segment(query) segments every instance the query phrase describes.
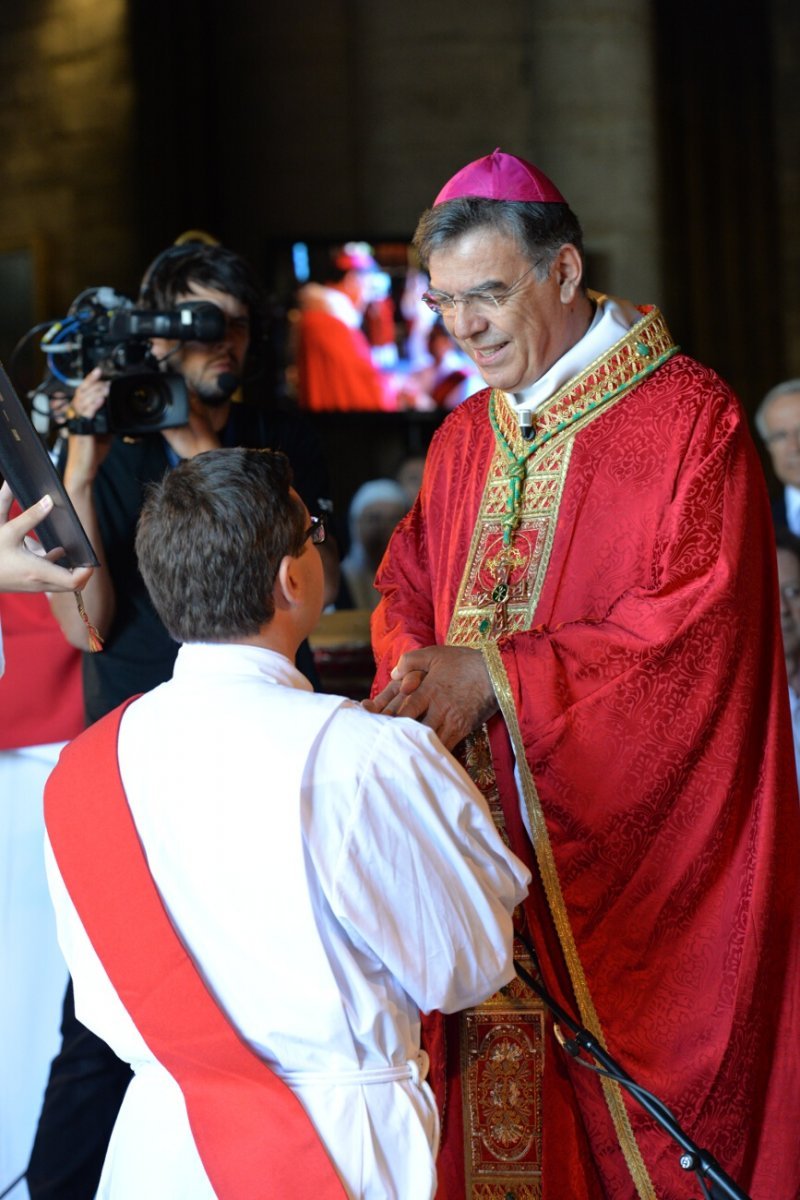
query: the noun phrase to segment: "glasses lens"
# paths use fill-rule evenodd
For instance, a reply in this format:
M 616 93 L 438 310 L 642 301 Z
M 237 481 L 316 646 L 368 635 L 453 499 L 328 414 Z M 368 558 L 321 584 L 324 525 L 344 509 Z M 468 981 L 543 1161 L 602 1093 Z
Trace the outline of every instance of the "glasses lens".
M 310 540 L 312 544 L 319 545 L 325 541 L 325 525 L 324 516 L 311 517 L 311 524 L 306 532 L 305 537 Z
M 504 301 L 504 296 L 497 297 L 491 293 L 475 293 L 464 297 L 464 304 L 474 313 L 484 317 L 491 317 Z
M 441 315 L 443 310 L 441 299 L 429 292 L 425 292 L 422 297 L 427 306 L 437 315 Z

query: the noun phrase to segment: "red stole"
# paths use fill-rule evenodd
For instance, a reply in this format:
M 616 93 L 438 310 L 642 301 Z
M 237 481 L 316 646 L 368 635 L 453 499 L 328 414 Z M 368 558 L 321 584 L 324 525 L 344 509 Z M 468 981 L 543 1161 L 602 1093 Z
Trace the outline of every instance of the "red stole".
M 342 1200 L 346 1192 L 305 1110 L 292 1092 L 243 1041 L 214 1000 L 171 923 L 151 875 L 124 792 L 117 759 L 118 726 L 129 700 L 85 732 L 65 749 L 45 789 L 45 819 L 49 838 L 70 897 L 113 985 L 152 1053 L 180 1085 L 200 1159 L 220 1200 L 292 1195 L 300 1200 Z

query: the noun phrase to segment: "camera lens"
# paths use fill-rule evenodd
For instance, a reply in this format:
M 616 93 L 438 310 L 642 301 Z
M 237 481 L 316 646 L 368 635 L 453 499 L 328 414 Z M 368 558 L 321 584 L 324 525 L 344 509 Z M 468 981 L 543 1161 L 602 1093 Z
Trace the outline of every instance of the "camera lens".
M 132 389 L 128 394 L 128 402 L 130 414 L 138 421 L 143 423 L 159 421 L 162 416 L 169 398 L 164 396 L 162 387 L 156 378 L 149 382 Z
M 189 418 L 189 405 L 187 388 L 184 379 L 178 374 L 140 371 L 133 373 L 120 375 L 112 379 L 107 404 L 110 429 L 117 434 L 134 436 L 186 424 Z

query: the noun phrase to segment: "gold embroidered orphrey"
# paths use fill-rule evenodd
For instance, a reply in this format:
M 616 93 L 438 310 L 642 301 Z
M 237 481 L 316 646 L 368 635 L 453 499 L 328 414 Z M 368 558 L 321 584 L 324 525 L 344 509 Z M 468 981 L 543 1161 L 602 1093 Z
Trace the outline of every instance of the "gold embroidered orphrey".
M 445 644 L 479 647 L 487 641 L 530 628 L 543 585 L 574 440 L 581 431 L 677 351 L 661 314 L 653 308 L 604 354 L 566 384 L 536 413 L 533 441 L 523 439 L 515 412 L 506 394 L 495 389 L 489 398 L 497 440 L 476 524 Z M 509 496 L 516 489 L 519 493 L 512 538 L 508 539 Z
M 466 1200 L 541 1200 L 542 1128 L 541 1089 L 544 1060 L 545 1013 L 541 1000 L 517 977 L 482 1004 L 458 1014 Z M 501 837 L 509 844 L 485 727 L 465 739 L 458 755 L 486 800 Z M 531 974 L 535 968 L 522 941 L 515 939 L 515 957 Z M 521 905 L 514 916 L 515 930 L 523 933 L 525 920 Z
M 533 446 L 522 438 L 516 414 L 504 392 L 491 392 L 496 444 L 446 644 L 481 647 L 514 747 L 538 865 L 584 1024 L 605 1044 L 574 940 L 537 790 L 528 764 L 509 684 L 496 643 L 501 636 L 531 628 L 550 557 L 557 517 L 574 440 L 581 430 L 677 351 L 661 314 L 652 308 L 619 342 L 563 388 L 537 413 Z M 466 1200 L 541 1200 L 541 1081 L 544 1058 L 544 1011 L 540 999 L 516 980 L 481 1005 L 461 1015 L 460 1025 Z M 627 1116 L 619 1085 L 603 1080 L 606 1099 L 628 1167 L 641 1200 L 655 1200 L 655 1192 Z M 465 765 L 486 798 L 502 836 L 506 836 L 485 729 L 466 741 Z M 509 537 L 509 512 L 514 517 Z

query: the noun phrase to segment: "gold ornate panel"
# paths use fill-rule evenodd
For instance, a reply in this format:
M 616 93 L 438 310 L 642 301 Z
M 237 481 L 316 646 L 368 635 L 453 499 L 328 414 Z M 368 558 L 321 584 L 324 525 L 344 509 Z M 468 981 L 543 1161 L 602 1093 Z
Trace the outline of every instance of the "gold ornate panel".
M 447 644 L 478 647 L 506 635 L 531 628 L 547 570 L 557 517 L 576 435 L 678 351 L 660 314 L 655 308 L 643 316 L 615 345 L 557 392 L 543 407 L 534 413 L 533 437 L 527 441 L 522 435 L 511 399 L 498 389 L 491 393 L 489 411 L 495 434 L 495 446 L 447 637 Z
M 519 981 L 515 980 L 480 1006 L 461 1014 L 461 1067 L 464 1131 L 466 1200 L 540 1200 L 541 1194 L 542 1144 L 541 1086 L 544 1061 L 544 1008 L 536 996 Z M 527 955 L 519 943 L 514 948 L 521 962 Z
M 508 485 L 507 465 L 498 447 L 494 453 L 483 498 L 447 639 L 447 644 L 477 646 L 487 639 L 494 640 L 502 634 L 530 628 L 544 579 L 560 501 L 573 444 L 571 440 L 555 448 L 525 481 L 521 517 L 511 547 L 505 547 L 501 520 L 506 508 Z

